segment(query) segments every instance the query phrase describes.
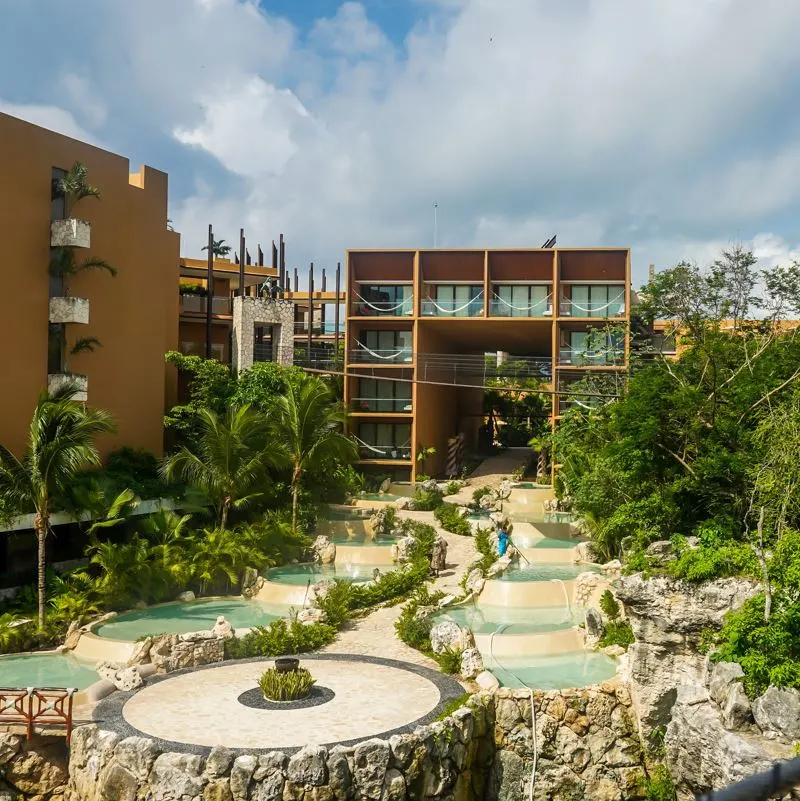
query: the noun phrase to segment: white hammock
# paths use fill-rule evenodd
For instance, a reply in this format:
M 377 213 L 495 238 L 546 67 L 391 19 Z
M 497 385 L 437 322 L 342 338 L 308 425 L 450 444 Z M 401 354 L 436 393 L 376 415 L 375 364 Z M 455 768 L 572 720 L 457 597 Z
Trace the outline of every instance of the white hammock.
M 382 456 L 390 455 L 394 452 L 398 452 L 410 446 L 410 440 L 405 443 L 405 444 L 397 446 L 384 446 L 379 448 L 368 443 L 355 436 L 356 441 L 363 447 L 374 453 L 378 454 Z
M 505 300 L 495 293 L 494 297 L 496 301 L 515 311 L 528 311 L 541 306 L 544 304 L 549 309 L 551 305 L 551 297 L 549 296 L 542 300 L 527 306 L 516 306 Z
M 603 306 L 597 306 L 583 307 L 579 305 L 572 300 L 566 297 L 562 298 L 562 303 L 566 304 L 579 311 L 589 313 L 602 311 L 607 309 L 624 298 L 624 291 Z M 625 310 L 624 301 L 618 313 L 624 313 Z
M 481 290 L 478 295 L 477 295 L 468 301 L 462 306 L 451 309 L 440 305 L 434 300 L 430 298 L 426 299 L 425 303 L 441 312 L 445 314 L 453 314 L 465 310 L 471 306 L 476 305 L 476 301 L 482 298 L 483 294 L 483 290 Z
M 389 312 L 396 311 L 403 308 L 405 306 L 411 306 L 411 299 L 402 301 L 394 306 L 390 307 L 383 305 L 382 306 L 376 305 L 369 301 L 359 294 L 356 296 L 360 302 L 374 310 L 384 312 Z
M 361 342 L 356 343 L 360 349 L 377 359 L 387 360 L 391 360 L 395 359 L 402 354 L 406 354 L 410 356 L 410 350 L 406 348 L 401 349 L 388 355 L 382 355 L 377 352 L 373 351 Z

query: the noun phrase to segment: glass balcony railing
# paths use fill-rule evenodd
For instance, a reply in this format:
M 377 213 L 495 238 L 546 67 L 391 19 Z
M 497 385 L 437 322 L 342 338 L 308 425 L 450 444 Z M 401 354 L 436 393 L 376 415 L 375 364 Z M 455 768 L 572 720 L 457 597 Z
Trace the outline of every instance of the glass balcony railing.
M 205 314 L 207 311 L 207 304 L 208 298 L 204 296 L 188 294 L 180 295 L 181 301 L 181 313 L 192 313 Z M 228 315 L 232 315 L 232 299 L 227 296 L 211 297 L 212 307 L 211 305 L 212 314 Z
M 386 291 L 363 291 L 355 294 L 355 299 L 352 305 L 351 313 L 356 316 L 378 317 L 387 316 L 412 316 L 414 303 L 411 286 L 403 286 L 386 287 Z
M 411 413 L 412 409 L 412 402 L 411 398 L 392 398 L 370 397 L 355 397 L 351 399 L 353 412 L 398 413 Z
M 359 455 L 362 460 L 411 460 L 411 449 L 410 445 L 395 446 L 393 445 L 373 445 L 365 442 L 359 441 Z
M 518 299 L 505 297 L 495 294 L 492 301 L 490 312 L 492 317 L 548 317 L 553 315 L 551 296 L 538 299 Z
M 422 301 L 422 316 L 453 317 L 479 317 L 483 315 L 484 305 L 483 291 L 478 295 L 469 299 L 465 298 L 458 299 L 428 298 Z
M 614 366 L 622 365 L 624 362 L 624 349 L 611 349 L 595 351 L 591 351 L 568 348 L 562 348 L 559 352 L 559 364 L 567 366 L 595 367 Z
M 403 347 L 383 349 L 382 348 L 372 349 L 364 345 L 359 345 L 359 347 L 349 352 L 349 361 L 354 363 L 385 364 L 394 364 L 409 363 L 413 361 L 412 349 Z
M 559 305 L 559 316 L 606 318 L 620 317 L 625 315 L 625 292 L 624 287 L 609 286 L 597 287 L 592 286 L 592 290 L 599 289 L 600 293 L 574 293 L 570 296 L 562 296 Z

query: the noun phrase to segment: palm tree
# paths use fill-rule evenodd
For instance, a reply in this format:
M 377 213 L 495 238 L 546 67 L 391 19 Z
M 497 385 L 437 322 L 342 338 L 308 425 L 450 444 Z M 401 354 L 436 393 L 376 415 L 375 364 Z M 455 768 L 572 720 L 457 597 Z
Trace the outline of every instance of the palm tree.
M 213 242 L 211 249 L 213 257 L 224 258 L 230 254 L 231 246 L 225 244 L 224 238 L 219 240 L 212 240 Z M 201 249 L 203 251 L 208 251 L 208 244 Z
M 62 494 L 79 470 L 88 465 L 100 465 L 100 458 L 94 443 L 96 436 L 115 430 L 113 420 L 107 412 L 86 407 L 71 401 L 76 389 L 67 386 L 50 396 L 46 392 L 39 396 L 30 427 L 28 443 L 21 460 L 5 447 L 0 446 L 0 494 L 16 508 L 22 511 L 33 509 L 38 547 L 38 621 L 40 630 L 44 627 L 46 598 L 46 538 L 48 533 L 53 497 Z
M 331 392 L 324 382 L 315 376 L 303 375 L 289 381 L 286 393 L 275 397 L 270 416 L 274 431 L 274 438 L 285 452 L 292 469 L 291 481 L 292 495 L 292 526 L 296 531 L 299 497 L 304 471 L 320 466 L 325 460 L 335 460 L 348 463 L 357 460 L 358 454 L 354 440 L 343 433 L 342 428 L 347 416 L 344 407 L 335 401 Z
M 65 196 L 66 204 L 66 216 L 69 217 L 77 203 L 88 197 L 100 198 L 100 190 L 88 183 L 88 170 L 81 162 L 76 161 L 68 172 L 58 179 L 57 190 Z
M 267 479 L 266 468 L 279 465 L 278 454 L 267 449 L 267 420 L 248 405 L 230 408 L 220 415 L 206 407 L 199 412 L 199 435 L 197 440 L 166 459 L 161 468 L 162 475 L 169 480 L 182 480 L 203 492 L 213 505 L 218 515 L 219 528 L 225 529 L 230 508 L 240 508 L 262 494 L 255 490 Z
M 205 594 L 210 587 L 226 590 L 232 585 L 238 584 L 239 577 L 245 568 L 259 562 L 259 553 L 253 548 L 236 532 L 223 529 L 216 529 L 211 531 L 207 530 L 196 533 L 191 542 L 191 568 L 194 578 L 199 582 L 201 594 Z

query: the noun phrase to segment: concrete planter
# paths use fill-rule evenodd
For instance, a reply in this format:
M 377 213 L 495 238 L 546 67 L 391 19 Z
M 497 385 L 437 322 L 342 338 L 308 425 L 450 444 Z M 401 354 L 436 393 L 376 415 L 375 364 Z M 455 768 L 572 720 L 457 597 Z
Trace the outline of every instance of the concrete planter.
M 65 323 L 88 324 L 89 320 L 89 300 L 84 298 L 70 297 L 62 297 L 50 297 L 49 306 L 49 323 Z
M 72 218 L 70 219 L 56 220 L 51 223 L 51 247 L 69 247 L 90 248 L 90 235 L 91 227 L 89 223 L 85 221 Z
M 83 402 L 88 401 L 88 379 L 85 375 L 70 373 L 57 373 L 48 375 L 48 392 L 51 394 L 58 391 L 67 385 L 72 385 L 76 390 L 72 399 L 76 401 Z

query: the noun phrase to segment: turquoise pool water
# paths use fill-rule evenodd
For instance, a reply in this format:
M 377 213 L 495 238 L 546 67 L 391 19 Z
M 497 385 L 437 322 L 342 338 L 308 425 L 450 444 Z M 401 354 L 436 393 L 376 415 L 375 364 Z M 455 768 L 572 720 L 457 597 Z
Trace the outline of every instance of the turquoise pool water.
M 370 510 L 362 508 L 354 508 L 352 509 L 330 509 L 326 510 L 323 520 L 334 521 L 368 520 L 370 516 Z
M 511 657 L 497 661 L 484 657 L 486 667 L 496 676 L 503 686 L 514 688 L 528 687 L 545 690 L 583 687 L 606 680 L 614 676 L 616 672 L 616 662 L 607 655 L 589 652 L 577 652 L 573 654 L 546 657 L 527 658 Z
M 524 582 L 558 580 L 569 580 L 574 579 L 582 572 L 597 572 L 597 568 L 587 565 L 576 565 L 564 563 L 538 563 L 526 564 L 523 559 L 517 565 L 513 566 L 507 571 L 499 576 L 494 580 L 513 582 Z
M 579 544 L 580 540 L 573 540 L 549 537 L 538 539 L 529 538 L 525 536 L 516 536 L 512 534 L 512 541 L 521 548 L 571 549 Z
M 528 490 L 535 489 L 549 489 L 551 485 L 541 485 L 534 482 L 522 482 L 513 486 L 513 489 L 524 489 Z
M 200 600 L 188 603 L 175 603 L 163 604 L 122 614 L 99 627 L 95 632 L 98 636 L 130 641 L 149 635 L 164 633 L 183 633 L 211 629 L 221 614 L 235 629 L 266 625 L 276 619 L 287 615 L 288 610 L 245 599 L 231 598 Z
M 0 686 L 15 688 L 36 687 L 75 688 L 81 691 L 100 679 L 92 665 L 80 661 L 70 654 L 15 654 L 0 657 Z
M 394 502 L 405 496 L 388 493 L 383 494 L 379 493 L 363 493 L 358 496 L 359 500 L 375 501 Z
M 477 634 L 490 634 L 496 630 L 500 634 L 512 634 L 542 633 L 567 629 L 576 624 L 570 612 L 563 606 L 528 608 L 483 605 L 479 604 L 476 606 L 468 605 L 447 609 L 437 620 L 451 619 L 463 627 L 469 627 Z
M 289 565 L 270 569 L 268 573 L 268 580 L 279 583 L 304 586 L 310 581 L 314 583 L 324 578 L 338 579 L 360 583 L 372 581 L 375 568 L 379 569 L 381 573 L 391 572 L 392 567 L 384 564 L 380 565 L 364 564 L 340 564 L 329 565 L 307 564 Z
M 386 547 L 394 544 L 398 541 L 393 538 L 374 538 L 362 532 L 351 535 L 343 534 L 334 535 L 331 539 L 334 543 L 345 545 L 352 545 L 362 547 L 381 546 Z

